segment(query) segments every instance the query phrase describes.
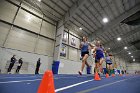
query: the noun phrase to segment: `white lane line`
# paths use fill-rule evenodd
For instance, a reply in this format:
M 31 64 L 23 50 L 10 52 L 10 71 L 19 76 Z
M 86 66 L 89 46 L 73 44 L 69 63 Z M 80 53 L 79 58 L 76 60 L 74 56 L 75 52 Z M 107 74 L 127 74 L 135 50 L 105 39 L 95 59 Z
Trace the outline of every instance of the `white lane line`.
M 0 82 L 0 84 L 13 83 L 28 82 L 30 82 L 42 80 L 42 78 L 37 78 L 39 79 L 29 80 L 25 80 L 13 81 Z M 0 78 L 0 79 L 13 78 L 23 78 L 36 77 L 34 76 L 31 76 L 27 77 L 10 77 Z M 53 79 L 58 79 L 69 78 L 67 79 L 74 78 L 80 78 L 78 77 L 60 77 L 59 78 L 55 78 Z M 80 83 L 82 84 L 88 82 L 86 81 L 82 82 Z M 104 78 L 103 76 L 102 78 Z M 92 78 L 92 80 L 93 80 L 93 79 Z
M 68 86 L 61 88 L 55 90 L 55 92 L 57 92 L 67 89 L 80 85 L 85 83 L 93 81 L 95 79 L 90 79 L 92 80 L 89 80 L 78 83 Z
M 9 79 L 14 78 L 32 78 L 33 77 L 38 78 L 42 78 L 44 76 L 30 76 L 26 77 L 2 77 L 4 78 L 0 77 L 0 79 L 4 79 L 11 78 Z M 80 78 L 81 77 L 82 78 L 87 76 L 79 76 L 77 77 L 54 77 L 54 79 L 58 79 L 69 78 L 67 79 L 72 78 Z
M 4 79 L 11 78 L 9 79 L 16 78 L 32 78 L 33 77 L 38 78 L 42 78 L 44 76 L 29 76 L 27 77 L 8 77 L 0 78 L 0 79 Z M 56 77 L 53 79 L 58 79 L 69 78 L 67 79 L 72 78 L 80 78 L 78 77 Z
M 42 78 L 44 76 L 30 76 L 26 77 L 2 77 L 4 78 L 1 77 L 0 79 L 4 79 L 11 78 L 32 78 L 33 77 L 38 78 Z M 57 79 L 68 78 L 79 78 L 77 77 L 58 77 L 60 78 L 57 77 L 53 79 Z
M 40 79 L 44 76 L 39 76 L 41 77 L 37 76 L 38 77 L 35 76 L 31 76 L 27 77 L 10 77 L 0 78 L 1 79 L 14 78 L 31 78 L 36 77 L 34 78 L 40 78 Z M 53 79 L 57 79 L 68 78 L 79 78 L 77 77 L 58 77 L 60 78 L 55 78 Z
M 128 80 L 129 80 L 137 77 L 131 77 L 131 78 L 120 80 L 110 83 L 99 86 L 85 90 L 77 92 L 75 93 L 87 93 L 101 88 L 113 85 L 114 84 L 122 82 Z
M 128 80 L 129 79 L 123 79 L 125 80 L 121 80 L 107 84 L 106 84 L 99 86 L 89 89 L 78 92 L 76 93 L 87 93 L 101 88 L 109 86 L 114 84 Z
M 43 79 L 36 79 L 32 80 L 22 80 L 16 81 L 12 81 L 0 82 L 0 84 L 9 83 L 15 83 L 26 82 L 30 82 L 42 80 Z M 63 79 L 61 78 L 54 78 L 57 79 Z M 67 78 L 66 76 L 65 78 Z M 73 78 L 74 78 L 74 77 L 73 76 Z M 76 78 L 76 77 L 75 76 L 75 78 Z
M 35 79 L 33 80 L 24 80 L 16 81 L 12 81 L 0 82 L 0 84 L 11 83 L 15 83 L 24 82 L 28 82 L 39 81 L 43 79 Z
M 6 77 L 0 78 L 1 79 L 14 78 L 30 78 L 35 77 L 39 78 L 43 76 L 29 76 L 27 77 Z
M 94 79 L 90 79 L 92 80 L 88 80 L 83 82 L 78 83 L 68 86 L 60 88 L 55 90 L 55 92 L 57 92 L 71 88 L 88 82 L 94 81 Z M 128 80 L 129 79 L 124 79 L 122 80 L 111 83 L 100 86 L 94 88 L 96 89 L 101 88 L 107 86 L 117 83 Z M 77 93 L 88 93 L 86 92 L 82 92 L 84 91 L 80 92 Z M 106 77 L 101 77 L 104 78 Z M 135 78 L 134 76 L 133 78 Z M 130 79 L 132 78 L 128 78 Z M 94 89 L 93 87 L 92 89 Z

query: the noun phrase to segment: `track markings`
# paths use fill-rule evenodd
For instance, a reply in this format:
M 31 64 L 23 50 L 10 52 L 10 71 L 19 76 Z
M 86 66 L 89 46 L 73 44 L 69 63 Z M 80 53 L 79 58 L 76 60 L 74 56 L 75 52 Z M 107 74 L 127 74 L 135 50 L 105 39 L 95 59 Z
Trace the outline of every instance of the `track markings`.
M 43 79 L 35 79 L 33 80 L 24 80 L 16 81 L 12 81 L 0 82 L 0 84 L 13 83 L 17 83 L 26 82 L 30 82 L 39 81 Z
M 110 83 L 99 86 L 89 89 L 78 92 L 75 93 L 87 93 L 101 88 L 109 86 L 114 84 L 128 80 L 129 79 L 123 79 L 125 80 L 121 80 L 114 82 Z
M 103 85 L 99 86 L 89 89 L 78 92 L 76 93 L 85 93 L 95 90 L 108 86 L 121 82 L 134 78 L 136 77 L 131 77 L 133 78 L 125 79 L 121 80 L 110 83 Z M 70 88 L 78 86 L 82 84 L 87 83 L 93 81 L 94 81 L 94 79 L 90 79 L 92 80 L 89 80 L 82 82 L 71 85 L 57 89 L 54 91 L 57 92 L 62 91 Z M 106 77 L 101 77 L 104 78 Z
M 0 79 L 5 79 L 10 78 L 8 79 L 13 78 L 30 78 L 35 77 L 39 78 L 43 76 L 29 76 L 27 77 L 2 77 L 4 78 L 0 77 Z
M 55 92 L 57 92 L 71 88 L 79 85 L 93 81 L 95 79 L 90 79 L 92 80 L 89 80 L 78 83 L 68 86 L 61 88 L 55 90 Z
M 85 90 L 78 92 L 75 93 L 86 93 L 91 92 L 98 89 L 112 85 L 118 83 L 123 82 L 130 79 L 136 78 L 138 76 L 134 76 L 136 77 L 133 77 L 126 79 L 121 80 L 110 83 L 99 86 Z

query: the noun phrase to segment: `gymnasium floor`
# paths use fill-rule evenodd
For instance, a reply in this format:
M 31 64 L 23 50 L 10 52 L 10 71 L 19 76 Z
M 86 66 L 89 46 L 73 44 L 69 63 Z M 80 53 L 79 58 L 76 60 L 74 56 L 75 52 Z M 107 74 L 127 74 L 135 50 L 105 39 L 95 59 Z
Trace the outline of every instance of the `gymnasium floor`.
M 92 75 L 85 75 L 81 76 L 77 75 L 55 75 L 54 78 L 55 86 L 56 90 L 56 93 L 140 93 L 140 77 L 139 75 L 119 76 L 107 78 L 107 80 L 103 75 L 101 81 L 94 81 Z M 0 93 L 36 93 L 40 82 L 41 80 L 42 75 L 0 75 Z

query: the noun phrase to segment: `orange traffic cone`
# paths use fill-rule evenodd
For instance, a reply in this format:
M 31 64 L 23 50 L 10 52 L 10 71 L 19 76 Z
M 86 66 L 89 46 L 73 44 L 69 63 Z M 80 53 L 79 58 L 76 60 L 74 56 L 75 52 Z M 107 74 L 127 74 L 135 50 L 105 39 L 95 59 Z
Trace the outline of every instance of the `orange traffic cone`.
M 36 93 L 55 93 L 55 92 L 54 82 L 53 75 L 52 71 L 46 71 L 43 77 L 39 87 L 38 90 L 38 92 Z
M 115 77 L 115 74 L 112 74 L 112 77 Z
M 98 73 L 95 73 L 94 80 L 101 80 L 101 78 L 100 78 Z
M 109 74 L 107 72 L 106 74 L 106 78 L 109 78 Z

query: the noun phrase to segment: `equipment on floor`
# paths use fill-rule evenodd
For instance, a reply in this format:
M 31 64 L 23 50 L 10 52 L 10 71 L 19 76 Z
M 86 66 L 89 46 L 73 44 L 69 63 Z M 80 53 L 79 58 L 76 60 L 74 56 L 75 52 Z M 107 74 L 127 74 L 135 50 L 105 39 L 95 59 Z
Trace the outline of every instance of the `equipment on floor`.
M 52 71 L 48 71 L 50 70 L 46 71 L 43 77 L 39 87 L 38 90 L 38 92 L 36 93 L 55 93 L 54 80 Z
M 94 80 L 101 80 L 101 79 L 98 73 L 95 73 Z

